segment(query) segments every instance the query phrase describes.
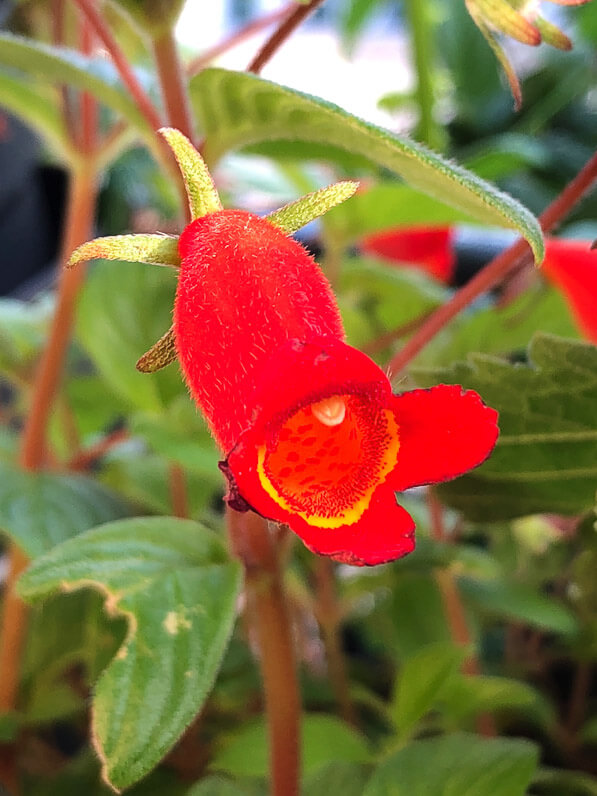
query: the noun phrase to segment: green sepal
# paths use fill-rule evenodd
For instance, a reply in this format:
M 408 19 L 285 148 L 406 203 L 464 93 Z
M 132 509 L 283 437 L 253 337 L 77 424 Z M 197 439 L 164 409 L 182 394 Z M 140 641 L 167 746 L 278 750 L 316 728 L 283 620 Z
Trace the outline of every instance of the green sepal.
M 98 238 L 81 245 L 73 252 L 67 264 L 69 268 L 83 262 L 95 259 L 119 260 L 164 266 L 180 267 L 180 256 L 178 250 L 178 238 L 173 236 L 158 234 L 133 234 Z
M 360 184 L 354 181 L 341 181 L 304 196 L 267 215 L 265 219 L 289 235 L 324 214 L 332 208 L 340 204 L 353 195 Z
M 181 171 L 187 194 L 192 221 L 205 215 L 222 209 L 222 204 L 210 174 L 202 157 L 189 140 L 179 131 L 173 128 L 161 128 L 159 132 L 165 139 L 172 150 Z
M 172 326 L 145 354 L 140 357 L 136 364 L 136 369 L 143 373 L 154 373 L 164 368 L 176 360 L 177 356 L 174 331 Z

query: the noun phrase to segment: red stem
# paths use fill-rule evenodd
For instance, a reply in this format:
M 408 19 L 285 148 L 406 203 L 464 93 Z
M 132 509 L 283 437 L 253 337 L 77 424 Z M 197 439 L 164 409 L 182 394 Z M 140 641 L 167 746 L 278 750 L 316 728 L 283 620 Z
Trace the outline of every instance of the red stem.
M 194 126 L 189 99 L 186 75 L 182 65 L 173 32 L 170 28 L 164 33 L 153 41 L 153 47 L 163 98 L 167 113 L 169 125 L 179 130 L 192 141 L 194 140 Z
M 328 558 L 317 557 L 315 561 L 316 595 L 316 615 L 321 628 L 322 637 L 325 648 L 330 682 L 341 717 L 348 723 L 356 726 L 357 722 L 354 707 L 350 695 L 350 683 L 346 667 L 346 663 L 342 648 L 340 635 L 341 613 L 336 592 L 335 569 L 334 563 Z
M 472 639 L 469 629 L 466 614 L 457 582 L 452 571 L 446 567 L 436 569 L 434 573 L 436 582 L 442 597 L 442 601 L 452 640 L 455 644 L 466 648 L 469 653 L 462 666 L 462 672 L 467 675 L 480 675 L 480 668 L 477 656 L 472 650 Z M 445 532 L 443 509 L 432 490 L 428 488 L 428 506 L 430 514 L 431 533 L 434 539 L 439 542 L 447 542 L 448 538 Z M 497 736 L 495 724 L 491 715 L 485 712 L 477 717 L 477 727 L 480 734 L 489 737 Z
M 464 308 L 480 295 L 497 284 L 523 261 L 531 259 L 530 247 L 525 240 L 519 239 L 508 249 L 497 256 L 446 303 L 437 309 L 404 346 L 391 360 L 388 367 L 388 374 L 391 379 L 402 371 L 423 348 Z M 592 186 L 597 176 L 597 155 L 594 155 L 557 198 L 552 202 L 539 218 L 542 229 L 547 233 L 560 223 Z
M 118 71 L 123 82 L 129 90 L 139 109 L 146 119 L 150 127 L 155 131 L 164 126 L 161 117 L 149 97 L 141 86 L 127 58 L 121 49 L 103 18 L 96 8 L 92 0 L 74 0 L 94 31 L 97 36 L 102 42 L 108 52 Z
M 323 0 L 312 0 L 308 3 L 296 7 L 280 25 L 262 47 L 247 68 L 247 72 L 258 74 L 295 30 L 318 6 L 322 4 Z
M 180 518 L 188 518 L 190 515 L 188 499 L 186 476 L 184 470 L 179 464 L 172 462 L 169 466 L 169 482 L 172 511 L 173 515 Z
M 226 38 L 221 42 L 205 51 L 195 58 L 187 65 L 186 72 L 189 77 L 193 76 L 209 65 L 215 58 L 231 49 L 257 33 L 264 28 L 277 21 L 286 17 L 297 7 L 297 3 L 292 2 L 277 10 L 263 16 L 251 22 L 237 32 Z
M 268 529 L 267 521 L 251 512 L 243 514 L 228 510 L 228 530 L 233 550 L 244 566 L 248 615 L 255 630 L 259 646 L 269 737 L 271 779 L 271 796 L 299 796 L 299 776 L 300 702 L 291 625 L 284 590 L 278 550 Z

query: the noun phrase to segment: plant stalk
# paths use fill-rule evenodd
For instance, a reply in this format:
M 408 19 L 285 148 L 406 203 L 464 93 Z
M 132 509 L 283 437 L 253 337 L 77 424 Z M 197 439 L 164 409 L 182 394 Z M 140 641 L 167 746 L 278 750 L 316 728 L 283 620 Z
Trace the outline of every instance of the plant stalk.
M 498 284 L 514 269 L 521 265 L 533 261 L 529 245 L 524 239 L 518 239 L 513 245 L 496 257 L 480 271 L 447 302 L 436 310 L 396 355 L 391 360 L 387 369 L 390 380 L 398 375 L 437 334 L 463 309 L 471 303 L 480 295 Z M 552 231 L 576 205 L 593 185 L 597 177 L 597 155 L 594 155 L 577 175 L 539 217 L 540 224 L 545 233 Z
M 255 56 L 245 71 L 250 73 L 259 74 L 263 68 L 271 59 L 284 43 L 308 16 L 322 4 L 323 0 L 310 0 L 310 2 L 297 6 L 281 23 Z
M 420 116 L 415 137 L 435 149 L 441 149 L 443 143 L 441 129 L 435 122 L 433 114 L 435 100 L 434 96 L 433 73 L 433 36 L 434 32 L 431 17 L 433 10 L 431 4 L 415 0 L 405 0 L 405 9 L 409 24 L 417 84 L 415 94 Z
M 186 74 L 181 62 L 177 46 L 172 28 L 168 30 L 153 41 L 153 48 L 163 99 L 167 114 L 169 125 L 178 129 L 191 141 L 195 141 L 195 132 L 188 91 Z
M 342 650 L 340 633 L 341 613 L 336 592 L 335 571 L 334 563 L 330 559 L 318 556 L 315 562 L 316 594 L 316 613 L 320 626 L 327 659 L 328 673 L 333 693 L 342 719 L 355 727 L 357 723 L 354 707 L 350 695 L 350 684 L 347 672 L 345 658 Z
M 229 509 L 227 513 L 229 534 L 233 550 L 244 566 L 248 616 L 258 642 L 268 728 L 271 778 L 270 787 L 271 796 L 299 796 L 300 719 L 300 701 L 291 624 L 284 589 L 279 554 L 265 519 L 251 512 L 240 514 Z

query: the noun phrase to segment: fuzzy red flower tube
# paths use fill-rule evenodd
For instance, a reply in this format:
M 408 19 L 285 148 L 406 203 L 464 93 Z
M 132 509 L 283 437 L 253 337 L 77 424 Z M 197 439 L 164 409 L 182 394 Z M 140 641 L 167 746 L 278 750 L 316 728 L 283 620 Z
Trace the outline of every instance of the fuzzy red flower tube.
M 329 283 L 311 256 L 288 234 L 353 192 L 357 185 L 331 186 L 263 219 L 244 211 L 222 209 L 204 164 L 180 133 L 166 132 L 185 177 L 193 221 L 182 231 L 177 250 L 162 236 L 128 236 L 91 242 L 72 257 L 142 255 L 145 261 L 180 267 L 173 327 L 142 360 L 159 368 L 171 361 L 174 349 L 191 394 L 205 417 L 226 459 L 220 465 L 229 482 L 228 503 L 239 512 L 251 509 L 269 519 L 288 524 L 312 551 L 354 565 L 374 565 L 398 558 L 414 550 L 414 520 L 396 501 L 395 492 L 453 478 L 482 463 L 494 447 L 498 433 L 496 411 L 485 406 L 477 394 L 454 385 L 393 395 L 387 376 L 370 358 L 345 343 L 341 319 Z

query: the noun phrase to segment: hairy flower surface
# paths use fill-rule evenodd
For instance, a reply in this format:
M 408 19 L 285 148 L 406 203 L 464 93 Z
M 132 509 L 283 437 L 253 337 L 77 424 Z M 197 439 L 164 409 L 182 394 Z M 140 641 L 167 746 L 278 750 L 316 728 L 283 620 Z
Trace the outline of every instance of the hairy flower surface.
M 597 343 L 597 251 L 591 248 L 591 242 L 550 238 L 546 240 L 545 258 L 540 271 L 562 294 L 579 329 L 588 340 Z M 371 235 L 361 241 L 361 250 L 376 255 L 397 264 L 414 266 L 447 285 L 452 282 L 456 260 L 454 248 L 454 231 L 450 226 L 393 229 Z
M 241 210 L 223 210 L 206 168 L 198 153 L 177 130 L 162 131 L 177 157 L 187 188 L 192 219 L 178 239 L 157 235 L 105 237 L 81 246 L 72 256 L 71 264 L 94 257 L 136 260 L 179 268 L 173 327 L 138 362 L 139 369 L 151 373 L 178 358 L 188 387 L 226 458 L 220 465 L 229 482 L 228 503 L 239 512 L 252 509 L 267 518 L 288 524 L 312 551 L 352 564 L 377 564 L 401 557 L 414 549 L 414 520 L 397 504 L 394 492 L 453 478 L 480 464 L 492 452 L 498 433 L 496 411 L 485 406 L 476 393 L 448 385 L 393 396 L 388 378 L 372 360 L 344 342 L 344 330 L 329 283 L 313 258 L 288 234 L 353 194 L 356 183 L 337 183 L 262 218 Z
M 481 463 L 493 448 L 497 437 L 496 412 L 484 406 L 477 394 L 445 386 L 393 396 L 387 376 L 367 356 L 345 344 L 340 317 L 327 280 L 305 249 L 267 221 L 245 212 L 225 210 L 198 218 L 185 229 L 180 239 L 181 266 L 174 315 L 176 348 L 190 391 L 204 413 L 219 444 L 229 454 L 221 466 L 230 483 L 229 503 L 238 510 L 252 509 L 273 520 L 287 523 L 313 551 L 353 564 L 375 564 L 397 558 L 414 550 L 414 521 L 396 502 L 394 491 L 450 479 Z

